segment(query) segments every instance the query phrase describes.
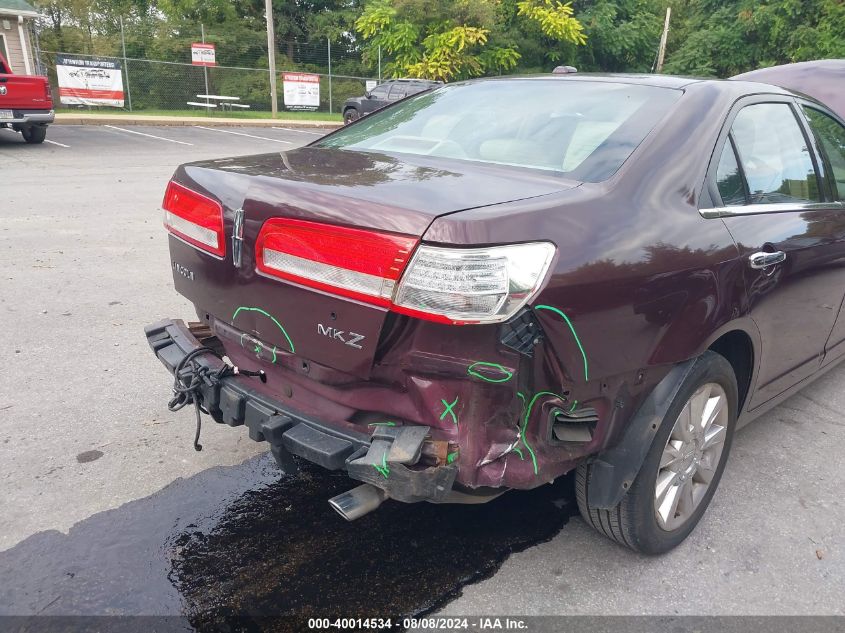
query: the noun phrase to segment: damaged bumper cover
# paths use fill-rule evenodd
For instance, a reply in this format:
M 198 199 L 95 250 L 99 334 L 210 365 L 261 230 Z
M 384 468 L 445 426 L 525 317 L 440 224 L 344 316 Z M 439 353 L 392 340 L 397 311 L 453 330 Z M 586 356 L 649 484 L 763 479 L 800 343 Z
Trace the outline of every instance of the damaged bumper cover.
M 457 464 L 423 467 L 418 464 L 429 426 L 376 427 L 372 433 L 357 433 L 343 430 L 307 416 L 274 399 L 253 390 L 246 379 L 238 376 L 226 376 L 216 383 L 202 386 L 202 405 L 216 422 L 234 426 L 246 425 L 251 440 L 267 441 L 279 467 L 285 472 L 295 472 L 296 466 L 290 455 L 295 455 L 331 470 L 345 470 L 351 478 L 373 485 L 385 491 L 390 498 L 406 502 L 426 501 L 443 502 L 449 497 L 457 474 Z M 169 319 L 145 327 L 145 333 L 148 343 L 158 358 L 172 374 L 185 356 L 203 346 L 190 327 L 181 320 Z M 196 361 L 214 371 L 223 367 L 223 361 L 209 354 L 197 357 Z M 203 324 L 196 331 L 208 329 Z

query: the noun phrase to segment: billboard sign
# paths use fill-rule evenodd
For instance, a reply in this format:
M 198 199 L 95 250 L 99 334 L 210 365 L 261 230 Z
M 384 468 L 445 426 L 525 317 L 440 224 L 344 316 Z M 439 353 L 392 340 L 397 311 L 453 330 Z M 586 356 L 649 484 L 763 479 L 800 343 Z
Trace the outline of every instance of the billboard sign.
M 289 110 L 317 110 L 320 104 L 320 74 L 290 72 L 282 73 L 284 107 Z
M 215 44 L 207 43 L 191 43 L 191 57 L 193 65 L 208 66 L 216 66 L 216 53 Z
M 65 105 L 78 105 L 124 107 L 124 92 L 120 62 L 114 59 L 90 57 L 80 57 L 58 54 L 56 58 L 56 69 L 59 88 L 60 102 Z

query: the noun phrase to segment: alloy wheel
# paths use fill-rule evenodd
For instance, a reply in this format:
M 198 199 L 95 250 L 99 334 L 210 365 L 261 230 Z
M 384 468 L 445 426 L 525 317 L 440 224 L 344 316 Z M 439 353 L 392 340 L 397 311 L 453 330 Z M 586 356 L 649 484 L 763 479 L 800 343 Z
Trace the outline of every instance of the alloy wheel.
M 689 399 L 676 420 L 660 459 L 655 487 L 654 507 L 656 519 L 660 528 L 666 531 L 676 530 L 689 520 L 706 495 L 714 479 L 724 448 L 729 417 L 729 402 L 725 391 L 721 385 L 711 382 L 700 387 Z

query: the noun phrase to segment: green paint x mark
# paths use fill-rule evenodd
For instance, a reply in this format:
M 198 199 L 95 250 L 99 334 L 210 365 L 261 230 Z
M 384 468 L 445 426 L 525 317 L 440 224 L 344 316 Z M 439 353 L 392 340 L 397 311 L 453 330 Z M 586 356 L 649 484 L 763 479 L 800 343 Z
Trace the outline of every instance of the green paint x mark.
M 387 454 L 386 451 L 383 455 L 382 463 L 381 466 L 375 464 L 374 467 L 386 480 L 389 476 L 390 470 L 387 464 L 386 459 Z
M 454 425 L 458 426 L 458 420 L 453 408 L 457 403 L 459 398 L 457 395 L 452 403 L 448 403 L 445 399 L 441 399 L 441 403 L 443 404 L 445 408 L 439 419 L 442 421 L 447 414 L 451 416 Z
M 518 447 L 514 447 L 513 450 L 513 452 L 517 453 L 522 461 L 523 459 L 524 461 L 524 456 L 522 452 Z
M 290 348 L 290 353 L 295 353 L 295 348 L 293 343 L 285 329 L 276 318 L 264 310 L 256 307 L 241 306 L 236 309 L 232 317 L 232 323 L 234 324 L 235 320 L 239 313 L 244 312 L 256 312 L 267 317 L 277 326 L 284 336 Z
M 538 305 L 533 307 L 535 311 L 540 310 L 548 310 L 562 317 L 568 326 L 581 353 L 584 365 L 584 373 L 585 381 L 589 380 L 589 373 L 587 356 L 581 342 L 571 321 L 562 311 L 554 307 L 546 305 Z
M 371 423 L 367 425 L 368 427 L 377 426 L 384 426 L 393 427 L 397 426 L 396 422 L 390 421 L 387 421 L 383 422 Z
M 547 395 L 556 397 L 563 400 L 563 397 L 552 392 L 542 391 L 533 396 L 526 410 L 521 431 L 521 438 L 526 448 L 530 453 L 533 464 L 534 474 L 537 475 L 538 471 L 536 456 L 528 442 L 525 434 L 529 419 L 535 403 L 540 396 Z
M 449 453 L 447 456 L 447 464 L 450 464 L 454 462 L 457 457 L 458 457 L 459 453 L 457 451 L 455 452 Z
M 578 404 L 578 400 L 575 400 L 569 410 L 570 413 L 575 411 L 576 408 Z
M 496 363 L 478 361 L 470 365 L 467 371 L 468 375 L 473 376 L 490 383 L 502 383 L 507 382 L 513 377 L 513 373 L 501 365 Z M 492 378 L 483 374 L 476 370 L 476 368 L 481 369 L 486 368 L 501 372 L 502 376 L 498 378 Z

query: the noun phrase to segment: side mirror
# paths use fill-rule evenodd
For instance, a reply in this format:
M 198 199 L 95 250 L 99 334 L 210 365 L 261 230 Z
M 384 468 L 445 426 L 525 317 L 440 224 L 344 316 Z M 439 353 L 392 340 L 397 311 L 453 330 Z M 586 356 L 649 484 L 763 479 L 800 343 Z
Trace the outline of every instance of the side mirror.
M 370 99 L 372 98 L 372 94 L 370 92 L 366 92 L 365 94 L 365 98 Z

